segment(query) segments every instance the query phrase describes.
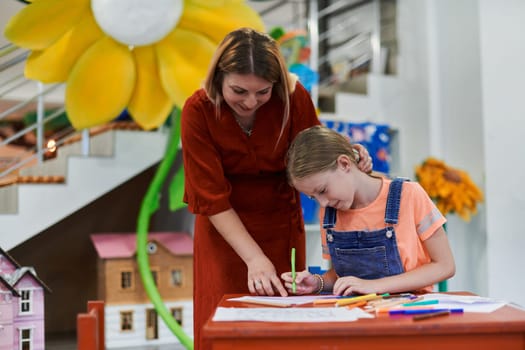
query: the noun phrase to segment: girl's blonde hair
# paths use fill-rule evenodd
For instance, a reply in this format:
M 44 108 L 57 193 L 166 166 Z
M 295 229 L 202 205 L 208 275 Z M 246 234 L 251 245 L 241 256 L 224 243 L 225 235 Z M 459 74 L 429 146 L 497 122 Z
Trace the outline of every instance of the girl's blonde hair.
M 242 28 L 228 33 L 220 44 L 213 57 L 204 84 L 204 89 L 208 97 L 214 104 L 216 108 L 216 116 L 220 118 L 220 110 L 223 99 L 222 88 L 224 77 L 227 73 L 246 74 L 253 74 L 268 81 L 273 83 L 273 90 L 283 102 L 284 110 L 283 120 L 279 140 L 289 119 L 290 107 L 290 95 L 294 90 L 296 81 L 288 72 L 285 61 L 275 40 L 268 35 L 249 28 Z
M 323 126 L 317 125 L 304 130 L 297 134 L 288 151 L 286 160 L 287 174 L 290 182 L 295 179 L 301 179 L 317 173 L 335 169 L 337 166 L 337 159 L 342 155 L 346 155 L 355 163 L 357 163 L 355 152 L 352 145 L 346 137 L 333 130 Z

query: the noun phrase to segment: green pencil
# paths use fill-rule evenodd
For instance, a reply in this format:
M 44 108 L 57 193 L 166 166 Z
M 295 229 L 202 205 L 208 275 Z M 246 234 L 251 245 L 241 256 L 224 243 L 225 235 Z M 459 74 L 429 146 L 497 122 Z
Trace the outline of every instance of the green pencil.
M 295 260 L 295 248 L 292 248 L 291 253 L 291 264 L 292 282 L 292 292 L 295 293 L 296 293 L 296 283 L 295 279 L 296 279 Z

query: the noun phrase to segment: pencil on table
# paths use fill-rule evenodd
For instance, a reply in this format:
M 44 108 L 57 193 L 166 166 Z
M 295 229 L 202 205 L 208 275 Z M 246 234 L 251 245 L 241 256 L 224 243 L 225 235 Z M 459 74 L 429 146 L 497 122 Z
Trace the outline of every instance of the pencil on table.
M 269 301 L 261 300 L 241 300 L 242 303 L 253 304 L 267 306 L 285 308 L 294 306 L 292 305 L 294 304 L 282 303 Z
M 379 296 L 375 293 L 370 293 L 372 294 L 368 294 L 360 296 L 349 298 L 341 299 L 337 300 L 336 305 L 337 306 L 344 306 L 358 302 L 363 301 L 373 300 L 374 299 L 382 297 L 380 296 Z
M 445 316 L 450 315 L 451 312 L 447 310 L 445 311 L 439 311 L 431 313 L 414 316 L 412 319 L 415 321 L 418 321 L 436 317 Z
M 348 309 L 352 309 L 358 307 L 364 306 L 369 302 L 365 300 L 362 301 L 348 305 L 348 306 L 345 307 Z
M 388 301 L 386 300 L 383 302 L 378 303 L 374 305 L 374 309 L 368 311 L 375 311 L 388 309 L 396 307 L 400 305 L 404 305 L 408 306 L 409 304 L 414 303 L 425 299 L 421 296 L 416 298 L 410 299 L 404 299 Z

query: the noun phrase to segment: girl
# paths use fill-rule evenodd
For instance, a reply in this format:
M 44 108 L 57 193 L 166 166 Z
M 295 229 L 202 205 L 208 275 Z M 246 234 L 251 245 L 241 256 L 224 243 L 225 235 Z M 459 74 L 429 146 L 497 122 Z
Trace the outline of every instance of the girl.
M 323 251 L 326 258 L 331 258 L 332 266 L 323 276 L 311 274 L 306 270 L 297 274 L 295 281 L 297 294 L 329 292 L 339 295 L 378 293 L 394 293 L 410 291 L 431 292 L 433 284 L 453 276 L 455 272 L 455 264 L 446 234 L 442 226 L 446 221 L 421 186 L 417 183 L 399 179 L 391 180 L 370 175 L 357 168 L 352 147 L 344 136 L 323 126 L 315 126 L 298 133 L 290 148 L 287 157 L 287 172 L 290 183 L 298 190 L 316 199 L 325 210 L 321 210 Z M 281 275 L 289 292 L 292 290 L 292 277 L 290 272 Z

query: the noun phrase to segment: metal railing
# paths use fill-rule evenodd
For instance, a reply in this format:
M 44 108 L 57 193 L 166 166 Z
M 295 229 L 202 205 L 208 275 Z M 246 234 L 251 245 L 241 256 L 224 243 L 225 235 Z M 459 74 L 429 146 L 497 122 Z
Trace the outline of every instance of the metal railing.
M 31 154 L 19 158 L 14 157 L 14 161 L 6 168 L 0 171 L 0 180 L 5 176 L 9 175 L 35 161 L 40 165 L 45 159 L 45 155 L 54 151 L 65 143 L 74 135 L 80 133 L 69 125 L 57 130 L 52 135 L 45 135 L 46 126 L 64 114 L 65 110 L 63 106 L 54 106 L 47 116 L 45 98 L 64 84 L 45 85 L 40 82 L 26 79 L 23 74 L 23 66 L 28 56 L 28 52 L 11 44 L 0 47 L 0 100 L 7 101 L 17 101 L 4 110 L 0 110 L 0 126 L 8 128 L 15 123 L 23 123 L 25 127 L 19 130 L 11 129 L 13 133 L 0 140 L 0 150 L 5 147 L 25 144 L 19 141 L 29 135 L 35 135 L 36 140 L 33 147 L 26 145 L 21 148 Z M 32 123 L 24 123 L 21 119 L 21 113 L 24 109 L 28 112 L 32 111 L 32 104 L 36 109 L 36 120 Z M 86 128 L 82 133 L 82 155 L 89 155 L 89 132 Z M 29 93 L 25 90 L 32 85 L 36 86 L 36 93 Z M 17 115 L 14 121 L 12 115 Z M 52 143 L 47 143 L 51 139 Z

